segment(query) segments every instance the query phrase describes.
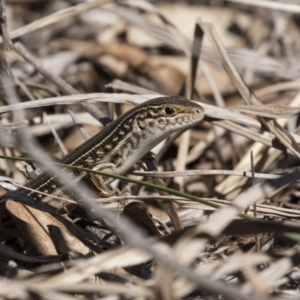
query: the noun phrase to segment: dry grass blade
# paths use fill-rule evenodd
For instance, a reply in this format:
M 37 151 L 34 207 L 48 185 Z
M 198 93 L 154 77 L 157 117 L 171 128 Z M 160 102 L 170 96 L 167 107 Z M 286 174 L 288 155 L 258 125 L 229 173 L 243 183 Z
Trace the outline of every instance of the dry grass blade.
M 173 177 L 184 176 L 205 175 L 228 175 L 243 176 L 251 178 L 253 173 L 249 172 L 242 171 L 220 170 L 186 170 L 184 171 L 171 171 L 159 172 L 135 171 L 134 174 L 141 176 L 153 177 L 157 176 L 162 177 Z M 268 174 L 254 173 L 255 178 L 258 179 L 276 179 L 282 176 L 283 175 Z
M 144 101 L 158 97 L 155 95 L 140 95 L 122 94 L 118 94 L 98 93 L 96 94 L 87 94 L 64 96 L 36 100 L 33 102 L 28 102 L 5 106 L 0 108 L 0 113 L 10 112 L 14 110 L 26 109 L 33 108 L 43 107 L 53 105 L 69 105 L 79 103 L 87 102 L 92 103 L 103 102 L 122 103 L 135 104 L 139 104 Z M 228 109 L 220 108 L 210 105 L 203 103 L 200 104 L 205 108 L 206 116 L 213 118 L 229 120 L 245 125 L 251 126 L 255 128 L 260 128 L 261 124 L 254 119 L 244 115 L 238 113 Z
M 300 6 L 296 4 L 288 3 L 279 3 L 274 1 L 254 0 L 227 0 L 230 2 L 238 3 L 248 5 L 266 8 L 271 9 L 280 10 L 291 13 L 295 14 L 299 14 L 300 12 Z
M 260 143 L 267 146 L 271 147 L 273 146 L 271 137 L 252 131 L 249 131 L 248 129 L 229 121 L 214 121 L 213 124 L 214 124 L 235 133 L 239 134 L 252 140 Z
M 140 264 L 148 261 L 152 256 L 143 251 L 126 247 L 121 248 L 123 249 L 118 249 L 105 252 L 94 257 L 87 259 L 78 260 L 72 263 L 72 266 L 68 269 L 69 273 L 61 273 L 48 278 L 43 281 L 43 287 L 50 287 L 54 284 L 66 285 L 71 284 L 76 284 L 83 281 L 93 275 L 101 272 L 111 270 L 118 267 L 126 267 L 135 265 Z
M 241 112 L 245 113 L 254 114 L 254 115 L 269 118 L 275 119 L 276 118 L 290 118 L 294 116 L 300 112 L 300 108 L 298 107 L 287 107 L 281 106 L 261 105 L 249 105 L 245 106 L 237 106 L 234 108 Z
M 100 292 L 105 295 L 112 295 L 110 294 L 119 295 L 125 297 L 154 297 L 148 287 L 134 286 L 127 286 L 122 283 L 111 283 L 107 282 L 99 286 L 92 283 L 86 283 L 79 283 L 75 285 L 71 285 L 59 284 L 59 283 L 51 285 L 51 290 L 53 291 L 68 293 L 95 293 Z M 39 284 L 39 288 L 45 288 L 43 284 Z
M 262 88 L 255 91 L 255 93 L 258 98 L 262 98 L 270 94 L 282 91 L 293 90 L 299 90 L 299 81 L 289 81 L 291 82 L 287 82 L 279 83 Z

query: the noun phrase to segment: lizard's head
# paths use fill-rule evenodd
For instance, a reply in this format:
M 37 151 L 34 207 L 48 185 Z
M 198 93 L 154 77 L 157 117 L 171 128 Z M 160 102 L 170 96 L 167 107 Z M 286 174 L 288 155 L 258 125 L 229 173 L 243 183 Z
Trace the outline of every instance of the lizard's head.
M 190 127 L 196 123 L 200 122 L 204 117 L 205 113 L 204 109 L 199 105 L 194 102 L 182 97 L 162 97 L 147 101 L 140 105 L 141 109 L 141 113 L 139 117 L 137 115 L 137 122 L 142 130 L 143 127 L 148 128 L 151 132 L 151 129 L 159 129 L 171 133 L 177 130 L 184 129 Z
M 159 97 L 161 98 L 152 99 L 145 102 L 128 111 L 105 128 L 102 132 L 105 138 L 103 141 L 109 149 L 111 157 L 114 157 L 113 161 L 119 161 L 118 170 L 120 174 L 124 173 L 136 162 L 162 141 L 176 131 L 186 129 L 199 122 L 204 118 L 205 112 L 203 108 L 194 102 L 181 97 Z

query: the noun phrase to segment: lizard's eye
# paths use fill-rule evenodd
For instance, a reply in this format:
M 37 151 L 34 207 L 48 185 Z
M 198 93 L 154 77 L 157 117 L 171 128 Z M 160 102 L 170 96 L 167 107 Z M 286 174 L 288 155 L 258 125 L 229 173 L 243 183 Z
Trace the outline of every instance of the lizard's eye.
M 164 110 L 166 115 L 170 115 L 174 114 L 175 110 L 174 109 L 170 107 L 166 107 Z

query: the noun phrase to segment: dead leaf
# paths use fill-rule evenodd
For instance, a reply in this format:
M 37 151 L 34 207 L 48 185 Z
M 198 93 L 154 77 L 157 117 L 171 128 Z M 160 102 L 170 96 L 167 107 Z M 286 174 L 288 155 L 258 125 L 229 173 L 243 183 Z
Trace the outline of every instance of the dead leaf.
M 6 207 L 13 219 L 16 225 L 22 233 L 25 239 L 29 241 L 33 246 L 40 254 L 48 255 L 52 255 L 63 254 L 58 252 L 54 245 L 51 237 L 49 233 L 49 226 L 54 226 L 58 228 L 62 231 L 68 236 L 73 238 L 73 236 L 65 226 L 57 220 L 53 218 L 50 214 L 14 201 L 9 199 L 6 203 Z M 88 253 L 89 251 L 88 247 L 84 246 L 81 242 L 75 243 L 74 242 L 70 243 L 66 240 L 65 241 L 69 250 L 74 251 L 80 252 L 84 254 Z

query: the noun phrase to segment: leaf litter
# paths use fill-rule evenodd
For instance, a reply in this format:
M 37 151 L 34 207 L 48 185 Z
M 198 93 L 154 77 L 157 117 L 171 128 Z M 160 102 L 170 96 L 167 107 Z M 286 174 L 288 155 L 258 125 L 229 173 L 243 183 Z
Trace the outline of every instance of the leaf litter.
M 300 138 L 298 77 L 300 73 L 297 4 L 270 5 L 261 0 L 262 8 L 256 7 L 256 2 L 236 1 L 228 5 L 210 1 L 201 5 L 196 1 L 78 1 L 72 5 L 69 1 L 2 1 L 0 7 L 4 17 L 1 24 L 2 39 L 1 64 L 1 156 L 33 157 L 38 163 L 29 171 L 29 166 L 1 158 L 1 198 L 0 202 L 1 232 L 0 294 L 3 299 L 28 299 L 35 295 L 42 298 L 106 299 L 110 297 L 138 299 L 299 299 L 299 179 Z M 149 170 L 141 162 L 128 176 L 152 183 L 154 176 L 161 177 L 167 187 L 189 193 L 211 203 L 212 207 L 188 199 L 157 192 L 130 182 L 130 193 L 125 196 L 100 199 L 87 182 L 76 185 L 66 178 L 66 187 L 76 190 L 85 200 L 80 210 L 62 214 L 40 203 L 7 190 L 7 182 L 21 184 L 27 182 L 24 173 L 32 177 L 38 168 L 59 174 L 59 169 L 48 164 L 47 156 L 55 161 L 106 125 L 109 119 L 119 116 L 131 106 L 160 95 L 184 95 L 204 106 L 206 113 L 205 121 L 182 135 L 178 134 L 155 148 L 158 169 Z M 176 230 L 165 209 L 168 202 L 177 212 L 184 230 Z M 251 151 L 253 155 L 253 169 L 251 173 Z M 122 189 L 125 182 L 119 182 L 117 187 Z

